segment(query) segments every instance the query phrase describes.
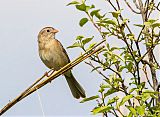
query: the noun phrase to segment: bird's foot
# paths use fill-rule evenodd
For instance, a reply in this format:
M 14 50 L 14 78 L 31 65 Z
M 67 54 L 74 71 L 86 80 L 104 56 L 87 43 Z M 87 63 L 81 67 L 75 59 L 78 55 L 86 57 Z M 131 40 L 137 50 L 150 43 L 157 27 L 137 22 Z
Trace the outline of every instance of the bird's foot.
M 49 77 L 49 73 L 48 75 L 49 72 L 45 72 L 44 75 L 44 76 Z
M 48 72 L 46 72 L 45 71 L 44 76 L 49 77 L 56 71 L 52 69 Z

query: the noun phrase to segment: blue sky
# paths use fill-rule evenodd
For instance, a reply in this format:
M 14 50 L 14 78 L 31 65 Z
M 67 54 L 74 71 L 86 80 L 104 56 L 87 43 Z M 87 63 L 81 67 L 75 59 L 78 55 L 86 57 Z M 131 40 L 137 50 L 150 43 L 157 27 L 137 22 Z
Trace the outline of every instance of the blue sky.
M 38 54 L 37 36 L 39 31 L 46 26 L 52 26 L 60 31 L 56 36 L 57 39 L 60 40 L 65 48 L 73 43 L 77 35 L 85 35 L 86 37 L 91 36 L 97 33 L 91 24 L 87 24 L 84 28 L 79 27 L 78 23 L 81 18 L 86 16 L 83 13 L 79 12 L 73 7 L 69 7 L 65 6 L 71 1 L 69 0 L 11 0 L 1 0 L 0 3 L 0 45 L 0 72 L 1 76 L 0 89 L 0 108 L 16 97 L 38 78 L 44 74 L 44 72 L 48 70 L 45 66 L 41 61 Z M 96 104 L 96 102 L 90 102 L 82 104 L 78 102 L 82 101 L 74 99 L 70 91 L 66 81 L 62 75 L 59 78 L 48 84 L 38 91 L 40 96 L 44 111 L 45 115 L 56 116 L 87 116 L 91 115 L 91 110 Z M 95 73 L 90 73 L 91 68 L 83 63 L 81 63 L 73 69 L 73 74 L 84 88 L 88 97 L 96 94 L 99 88 L 98 87 L 102 80 L 100 76 Z M 19 103 L 14 106 L 8 111 L 3 115 L 10 116 L 42 116 L 42 112 L 40 106 L 37 93 L 34 93 L 29 96 Z M 67 49 L 68 54 L 71 60 L 79 56 L 82 51 L 78 49 Z M 112 10 L 108 7 L 106 7 L 103 0 L 92 0 L 98 8 L 103 8 L 103 12 Z M 133 21 L 137 23 L 140 17 L 136 19 L 132 18 L 133 16 L 126 11 L 125 16 L 135 20 Z M 100 41 L 98 34 L 94 36 Z M 119 44 L 114 42 L 114 44 L 120 45 Z
M 38 53 L 37 36 L 39 31 L 46 26 L 52 26 L 60 31 L 55 37 L 60 40 L 65 48 L 73 43 L 77 35 L 83 35 L 90 36 L 94 34 L 97 30 L 90 30 L 87 34 L 88 29 L 80 28 L 78 24 L 79 20 L 84 16 L 82 13 L 78 12 L 72 7 L 67 7 L 66 5 L 70 0 L 32 0 L 4 0 L 0 2 L 0 12 L 1 16 L 0 29 L 1 30 L 0 37 L 1 42 L 0 45 L 0 70 L 1 77 L 0 88 L 0 109 L 11 100 L 17 96 L 23 91 L 38 78 L 44 74 L 44 72 L 49 69 L 40 61 Z M 45 115 L 69 115 L 67 116 L 74 115 L 80 116 L 83 115 L 91 115 L 90 110 L 94 107 L 95 103 L 91 103 L 79 104 L 80 100 L 74 99 L 70 91 L 66 81 L 63 76 L 61 76 L 38 91 L 42 102 Z M 3 115 L 10 116 L 33 116 L 37 115 L 38 116 L 42 115 L 40 104 L 38 98 L 37 93 L 34 93 L 13 107 Z M 85 88 L 87 96 L 90 96 L 96 94 L 99 85 L 101 81 L 97 76 L 96 73 L 90 74 L 91 68 L 82 63 L 73 69 L 73 73 L 83 87 Z M 81 50 L 77 49 L 69 49 L 67 51 L 69 55 L 71 60 L 79 55 L 80 55 Z

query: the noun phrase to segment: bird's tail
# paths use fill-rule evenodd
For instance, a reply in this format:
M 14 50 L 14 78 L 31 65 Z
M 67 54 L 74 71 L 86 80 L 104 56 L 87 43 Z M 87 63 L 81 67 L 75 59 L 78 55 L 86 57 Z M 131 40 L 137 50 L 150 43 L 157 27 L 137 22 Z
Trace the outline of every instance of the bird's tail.
M 85 92 L 84 90 L 74 77 L 71 71 L 67 71 L 64 75 L 66 79 L 71 91 L 73 96 L 78 99 L 81 97 L 84 98 L 86 97 Z

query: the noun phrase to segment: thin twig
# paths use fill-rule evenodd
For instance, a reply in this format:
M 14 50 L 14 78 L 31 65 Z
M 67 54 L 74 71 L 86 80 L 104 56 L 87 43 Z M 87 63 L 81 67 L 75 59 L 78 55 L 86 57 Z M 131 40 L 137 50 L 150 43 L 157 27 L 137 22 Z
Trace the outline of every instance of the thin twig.
M 159 5 L 160 7 L 160 1 L 156 7 L 159 12 L 160 10 Z
M 147 51 L 148 52 L 144 53 L 144 55 L 139 59 L 138 63 L 143 60 L 143 59 L 150 51 L 154 49 L 155 46 L 151 46 Z M 143 63 L 143 62 L 142 61 L 142 63 Z
M 142 70 L 143 70 L 144 73 L 146 77 L 148 83 L 152 89 L 154 89 L 148 77 L 147 70 L 146 71 L 146 66 L 144 65 Z
M 127 5 L 130 9 L 131 11 L 137 14 L 139 14 L 141 13 L 133 9 L 127 0 L 124 0 Z
M 136 8 L 140 10 L 140 8 L 136 0 L 133 0 L 134 5 L 135 3 Z
M 100 70 L 96 69 L 96 68 L 91 62 L 91 61 L 87 62 L 84 62 L 87 64 L 97 71 L 98 73 L 106 79 L 110 79 L 104 75 Z

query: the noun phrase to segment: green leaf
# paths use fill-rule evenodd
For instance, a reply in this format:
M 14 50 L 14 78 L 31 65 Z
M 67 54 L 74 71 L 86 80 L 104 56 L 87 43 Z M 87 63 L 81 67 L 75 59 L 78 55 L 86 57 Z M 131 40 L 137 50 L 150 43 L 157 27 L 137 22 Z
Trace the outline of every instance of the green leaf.
M 117 96 L 112 99 L 109 99 L 107 103 L 107 105 L 112 104 L 115 102 L 118 102 L 116 101 L 120 98 Z
M 144 88 L 145 88 L 145 82 L 143 82 L 138 85 L 137 86 L 138 89 L 141 90 Z
M 117 25 L 117 23 L 113 20 L 105 20 L 107 21 L 103 21 L 107 24 Z
M 90 7 L 91 6 L 86 6 L 86 10 L 84 11 L 88 12 L 90 10 L 92 6 Z
M 80 103 L 82 103 L 93 100 L 99 98 L 99 96 L 97 94 L 96 96 L 92 96 L 88 98 L 84 98 Z
M 94 37 L 93 35 L 91 38 L 87 38 L 83 40 L 82 41 L 83 45 L 84 45 L 91 41 Z
M 129 62 L 126 66 L 126 67 L 130 73 L 131 71 L 132 73 L 133 67 L 133 62 Z
M 104 106 L 102 107 L 98 107 L 93 110 L 93 115 L 100 113 L 107 112 L 111 110 L 112 109 L 114 108 L 110 106 Z
M 134 24 L 135 26 L 140 27 L 144 27 L 144 25 L 138 24 Z
M 86 5 L 84 3 L 80 5 L 76 5 L 76 8 L 81 11 L 86 11 Z
M 120 107 L 122 105 L 127 101 L 133 97 L 133 94 L 129 94 L 131 95 L 128 95 L 122 98 L 122 99 L 120 103 Z
M 157 99 L 158 99 L 158 96 L 154 95 L 155 94 L 150 94 L 151 97 Z
M 132 113 L 134 116 L 137 116 L 136 111 L 132 106 L 126 106 Z
M 131 111 L 127 117 L 133 117 L 133 115 Z
M 113 88 L 109 89 L 104 95 L 104 97 L 108 96 L 116 92 L 117 92 L 117 90 Z
M 91 8 L 95 8 L 95 5 L 92 4 L 90 8 L 93 9 Z
M 96 10 L 93 10 L 90 14 L 92 17 L 100 11 L 100 9 Z
M 102 84 L 101 87 L 105 89 L 107 88 L 111 88 L 111 86 L 107 84 Z
M 94 8 L 94 5 L 88 6 L 85 5 L 85 3 L 83 3 L 79 5 L 76 5 L 76 8 L 81 11 L 87 12 L 91 9 Z
M 158 20 L 152 19 L 150 19 L 146 22 L 150 22 L 152 24 L 156 22 Z
M 125 70 L 126 66 L 120 66 L 119 68 L 119 72 L 122 72 L 123 70 L 124 68 Z
M 124 81 L 120 78 L 116 78 L 115 77 L 114 82 L 122 82 Z
M 135 37 L 134 34 L 127 34 L 127 37 L 132 40 L 135 41 Z
M 101 88 L 97 91 L 101 93 L 105 91 L 105 89 L 103 88 Z
M 111 12 L 113 17 L 117 19 L 119 15 L 120 15 L 122 10 L 119 10 L 115 12 Z
M 95 16 L 99 19 L 103 18 L 105 15 L 101 16 L 99 12 L 101 10 L 99 9 L 95 10 L 93 10 L 90 14 L 92 17 Z
M 141 90 L 145 88 L 145 84 L 147 84 L 145 82 L 141 82 L 140 85 Z
M 160 23 L 156 23 L 152 24 L 153 29 L 154 28 L 157 27 L 160 27 Z
M 141 106 L 137 106 L 136 108 L 137 112 L 139 115 L 144 116 L 145 112 L 145 105 Z
M 73 1 L 69 3 L 66 5 L 66 6 L 78 4 L 81 4 L 77 1 Z
M 147 26 L 151 26 L 151 22 L 144 22 L 144 25 Z
M 97 12 L 95 15 L 98 19 L 100 19 L 104 16 L 99 15 L 101 14 Z
M 129 90 L 129 94 L 133 92 L 133 91 L 137 89 L 138 88 L 132 88 Z
M 96 42 L 93 43 L 89 45 L 89 49 L 95 46 L 96 44 Z
M 76 40 L 81 40 L 85 37 L 81 35 L 79 36 L 78 37 L 77 35 Z
M 72 45 L 67 47 L 67 49 L 70 48 L 81 47 L 80 43 L 76 42 Z
M 88 21 L 88 19 L 86 18 L 82 18 L 79 23 L 79 24 L 82 28 Z
M 123 24 L 127 24 L 125 23 L 129 22 L 129 19 L 123 19 L 122 25 Z
M 144 89 L 143 93 L 147 93 L 154 94 L 158 94 L 158 92 L 151 90 L 147 90 L 149 89 L 145 90 Z
M 149 93 L 143 93 L 142 96 L 142 101 L 146 101 L 147 100 L 151 97 Z
M 97 26 L 105 27 L 106 29 L 106 25 L 102 23 L 95 23 L 99 25 Z

